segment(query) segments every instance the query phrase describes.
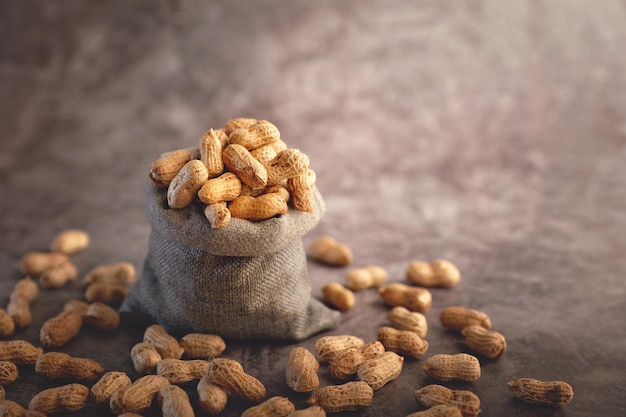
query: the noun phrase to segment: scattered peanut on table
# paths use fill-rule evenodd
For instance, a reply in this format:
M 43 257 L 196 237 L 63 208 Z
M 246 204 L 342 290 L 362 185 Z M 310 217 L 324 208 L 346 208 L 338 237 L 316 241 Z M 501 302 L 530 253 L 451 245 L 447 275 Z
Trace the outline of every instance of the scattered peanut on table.
M 526 402 L 551 406 L 560 407 L 567 404 L 572 401 L 574 393 L 572 386 L 563 381 L 545 381 L 529 378 L 520 378 L 508 382 L 507 385 L 516 397 Z
M 492 325 L 490 318 L 487 314 L 481 311 L 461 306 L 450 306 L 443 309 L 440 314 L 440 323 L 446 328 L 452 330 L 461 331 L 466 327 L 472 325 L 478 325 L 487 329 L 491 329 Z
M 495 359 L 503 355 L 506 350 L 506 338 L 500 333 L 492 330 L 488 330 L 481 326 L 476 325 L 472 325 L 462 328 L 461 333 L 465 338 L 466 345 L 472 350 L 490 359 Z
M 355 303 L 355 295 L 350 289 L 346 288 L 341 284 L 337 282 L 332 282 L 322 286 L 322 293 L 325 300 L 331 305 L 342 311 L 346 311 L 352 308 Z
M 286 417 L 290 414 L 295 411 L 295 406 L 287 397 L 279 396 L 274 396 L 263 402 L 244 411 L 241 417 Z
M 331 413 L 356 410 L 361 407 L 367 407 L 371 406 L 373 400 L 374 392 L 371 386 L 363 381 L 353 381 L 340 385 L 330 385 L 319 388 L 313 392 L 309 400 L 310 404 L 319 406 L 324 409 L 327 413 Z
M 233 394 L 241 398 L 246 399 L 252 402 L 261 402 L 266 396 L 266 389 L 263 383 L 253 376 L 246 373 L 242 365 L 235 360 L 223 358 L 216 358 L 209 361 L 209 367 L 207 371 L 207 382 L 215 384 L 229 391 Z
M 429 408 L 439 405 L 445 405 L 458 408 L 461 412 L 463 417 L 476 417 L 480 412 L 480 400 L 478 396 L 470 391 L 464 390 L 453 390 L 441 385 L 432 384 L 422 387 L 414 392 L 414 396 L 417 403 Z
M 346 277 L 346 285 L 350 290 L 356 291 L 374 287 L 378 287 L 386 282 L 388 278 L 388 273 L 384 268 L 374 265 L 363 267 L 350 270 Z
M 315 239 L 309 247 L 308 252 L 309 256 L 314 260 L 321 263 L 333 266 L 347 266 L 353 262 L 353 254 L 351 248 L 344 244 L 339 243 L 333 238 L 329 236 L 323 236 Z
M 28 409 L 38 411 L 46 415 L 51 414 L 67 412 L 69 413 L 81 410 L 86 406 L 89 395 L 89 388 L 81 384 L 73 383 L 44 390 L 35 395 L 28 404 Z
M 36 374 L 48 379 L 69 379 L 89 381 L 95 379 L 103 373 L 104 369 L 97 361 L 90 359 L 73 357 L 67 354 L 60 352 L 48 352 L 40 355 L 35 364 L 35 370 Z
M 459 270 L 452 262 L 445 260 L 439 259 L 431 262 L 416 261 L 409 264 L 406 273 L 407 280 L 417 285 L 425 287 L 452 287 L 458 284 L 462 278 Z
M 471 355 L 463 353 L 453 355 L 445 354 L 439 354 L 431 356 L 424 362 L 423 367 L 424 372 L 431 377 L 439 381 L 461 380 L 464 381 L 476 381 L 481 375 L 481 369 L 480 364 L 477 358 Z
M 317 373 L 319 367 L 319 363 L 315 357 L 310 351 L 303 347 L 296 347 L 291 349 L 288 363 L 286 371 L 286 384 L 292 389 L 297 392 L 308 392 L 318 388 L 320 383 Z
M 384 303 L 392 307 L 399 306 L 403 306 L 411 311 L 415 311 L 423 313 L 430 309 L 432 305 L 432 294 L 427 288 L 410 286 L 399 282 L 394 282 L 387 285 L 380 287 L 378 291 L 380 296 Z

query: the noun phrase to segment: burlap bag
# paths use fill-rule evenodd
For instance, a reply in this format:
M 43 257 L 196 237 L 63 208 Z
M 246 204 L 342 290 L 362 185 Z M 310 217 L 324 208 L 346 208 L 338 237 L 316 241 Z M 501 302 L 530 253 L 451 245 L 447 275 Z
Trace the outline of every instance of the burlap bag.
M 245 340 L 302 340 L 317 332 L 338 326 L 341 313 L 330 309 L 311 296 L 306 257 L 301 237 L 318 223 L 325 210 L 325 205 L 319 193 L 315 190 L 315 212 L 307 213 L 291 209 L 284 215 L 259 222 L 254 222 L 233 218 L 225 228 L 213 229 L 197 206 L 178 210 L 168 209 L 166 192 L 148 185 L 146 197 L 146 208 L 151 227 L 149 248 L 140 278 L 131 289 L 120 311 L 144 322 L 156 322 L 174 335 L 192 332 L 214 333 L 226 338 Z

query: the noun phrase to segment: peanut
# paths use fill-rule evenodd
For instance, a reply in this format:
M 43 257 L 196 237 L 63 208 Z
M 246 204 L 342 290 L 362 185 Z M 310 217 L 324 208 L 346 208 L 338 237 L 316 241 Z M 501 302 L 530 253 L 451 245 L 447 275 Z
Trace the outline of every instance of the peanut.
M 157 374 L 164 377 L 172 384 L 183 384 L 191 381 L 198 380 L 205 374 L 208 368 L 208 362 L 204 360 L 188 360 L 188 361 L 170 358 L 166 358 L 159 362 L 156 369 Z
M 231 172 L 226 172 L 218 177 L 210 179 L 204 183 L 198 192 L 198 196 L 201 201 L 206 204 L 210 204 L 227 201 L 231 201 L 240 195 L 241 191 L 241 182 L 237 176 Z
M 299 176 L 306 173 L 309 165 L 309 157 L 297 149 L 287 149 L 280 152 L 271 160 L 267 164 L 267 184 L 272 185 L 291 178 Z
M 96 302 L 100 302 L 111 305 L 120 305 L 125 298 L 128 292 L 127 286 L 114 284 L 110 284 L 102 282 L 96 282 L 89 285 L 86 289 L 84 295 L 86 300 L 91 303 Z
M 206 167 L 209 179 L 219 175 L 223 172 L 224 168 L 222 157 L 222 151 L 226 142 L 228 141 L 228 138 L 222 130 L 216 130 L 210 129 L 201 137 L 199 146 L 200 156 L 200 160 Z
M 100 329 L 108 331 L 116 329 L 120 323 L 120 317 L 116 310 L 105 304 L 100 302 L 95 302 L 90 304 L 77 300 L 68 300 L 64 306 L 64 311 L 75 311 L 81 314 L 83 323 Z
M 287 187 L 292 196 L 292 202 L 295 209 L 306 212 L 314 212 L 314 201 L 313 188 L 316 181 L 316 173 L 309 167 L 305 172 L 301 174 L 288 179 L 287 182 Z
M 102 283 L 114 285 L 127 286 L 133 283 L 136 279 L 136 270 L 132 263 L 126 262 L 118 262 L 115 263 L 97 266 L 88 271 L 83 280 L 83 285 L 87 286 L 96 283 Z
M 0 337 L 8 336 L 13 334 L 15 330 L 15 323 L 13 319 L 5 310 L 0 308 Z
M 3 399 L 4 400 L 0 400 L 0 417 L 46 417 L 45 414 L 32 410 L 28 410 L 24 409 L 21 405 L 12 401 Z
M 423 365 L 424 372 L 431 377 L 439 381 L 444 381 L 459 380 L 471 382 L 477 380 L 481 375 L 481 369 L 480 364 L 477 358 L 471 355 L 463 353 L 453 355 L 441 354 L 434 355 L 427 359 Z
M 44 322 L 40 330 L 40 341 L 44 346 L 57 347 L 63 346 L 78 334 L 81 328 L 82 322 L 82 318 L 81 314 L 75 311 L 63 311 L 56 316 Z
M 402 306 L 397 306 L 392 308 L 387 317 L 394 327 L 400 330 L 408 330 L 414 332 L 422 338 L 425 338 L 427 334 L 428 328 L 426 317 L 421 313 L 417 312 L 413 312 Z
M 375 358 L 371 359 L 364 362 L 358 367 L 357 378 L 367 383 L 375 390 L 382 388 L 387 383 L 398 377 L 400 374 L 403 366 L 404 358 L 393 352 L 386 352 Z
M 452 287 L 458 284 L 461 278 L 460 270 L 450 261 L 439 259 L 431 262 L 417 261 L 410 263 L 406 271 L 406 278 L 411 282 L 418 285 L 426 287 Z
M 198 401 L 202 410 L 206 413 L 213 415 L 221 413 L 227 405 L 228 396 L 226 391 L 219 386 L 208 382 L 206 374 L 200 380 L 197 385 Z
M 495 331 L 489 330 L 477 325 L 471 325 L 463 328 L 461 332 L 465 339 L 466 345 L 472 350 L 490 359 L 496 359 L 506 352 L 506 338 L 500 333 Z
M 140 412 L 150 407 L 156 395 L 163 386 L 169 385 L 169 382 L 164 377 L 157 375 L 146 375 L 134 381 L 131 385 L 120 388 L 111 395 L 109 402 L 111 411 L 117 414 L 127 412 Z
M 279 195 L 285 202 L 286 203 L 288 203 L 290 198 L 290 193 L 288 189 L 284 185 L 280 184 L 273 184 L 275 185 L 267 186 L 265 190 L 264 194 L 270 194 L 274 193 Z
M 143 342 L 139 343 L 135 344 L 131 350 L 131 357 L 135 370 L 141 375 L 155 373 L 158 363 L 163 359 L 154 346 Z
M 184 355 L 191 358 L 207 358 L 220 355 L 226 349 L 226 345 L 224 339 L 218 335 L 198 333 L 191 333 L 182 337 L 179 342 L 180 346 L 184 349 Z
M 34 280 L 27 276 L 25 278 L 18 280 L 13 289 L 10 295 L 10 300 L 18 298 L 24 299 L 30 305 L 37 297 L 39 291 L 37 283 Z
M 22 273 L 26 275 L 39 276 L 46 270 L 65 263 L 69 261 L 69 257 L 64 253 L 52 252 L 38 252 L 30 252 L 23 256 L 21 260 L 21 264 L 20 268 Z
M 452 407 L 456 407 L 460 410 L 463 417 L 476 417 L 480 411 L 480 400 L 478 396 L 470 391 L 462 390 L 453 390 L 441 385 L 432 384 L 434 385 L 428 385 L 415 391 L 414 395 L 417 403 L 425 407 L 433 407 L 439 405 L 446 405 Z
M 322 293 L 325 300 L 330 304 L 342 311 L 346 311 L 350 309 L 354 306 L 355 302 L 355 297 L 354 293 L 350 290 L 346 288 L 341 284 L 337 282 L 332 282 L 327 284 L 322 287 Z
M 78 411 L 82 409 L 86 406 L 89 394 L 89 388 L 80 384 L 74 383 L 44 390 L 35 395 L 31 400 L 28 406 L 29 409 L 38 411 L 47 415 L 57 413 L 69 413 Z
M 297 410 L 289 414 L 287 417 L 326 417 L 326 413 L 324 409 L 318 406 L 311 406 L 305 409 Z
M 230 211 L 227 207 L 226 202 L 218 202 L 211 204 L 207 205 L 203 211 L 205 216 L 211 225 L 212 228 L 220 228 L 225 226 L 229 224 L 232 217 Z
M 19 375 L 18 367 L 12 362 L 3 360 L 0 363 L 0 386 L 6 386 L 10 384 L 16 380 Z
M 149 170 L 149 178 L 154 186 L 157 188 L 167 188 L 178 173 L 192 158 L 192 149 L 180 149 L 168 153 L 152 163 Z
M 264 120 L 259 120 L 245 128 L 240 128 L 233 130 L 229 136 L 229 143 L 241 145 L 250 151 L 274 142 L 280 139 L 280 133 L 276 126 L 269 122 Z
M 110 399 L 114 392 L 120 389 L 131 385 L 132 383 L 130 379 L 126 373 L 118 371 L 111 371 L 104 374 L 92 387 L 90 391 L 90 396 L 95 404 L 103 404 L 109 402 Z
M 359 347 L 365 344 L 364 340 L 358 337 L 349 335 L 340 335 L 336 336 L 325 336 L 318 339 L 314 346 L 315 352 L 319 361 L 323 362 L 332 360 L 333 357 L 343 350 L 354 347 Z
M 223 162 L 230 171 L 236 174 L 242 182 L 253 188 L 263 187 L 267 185 L 267 170 L 259 161 L 255 159 L 245 147 L 237 144 L 229 144 L 222 152 Z
M 78 270 L 74 264 L 70 261 L 53 267 L 43 272 L 40 277 L 40 286 L 47 289 L 52 288 L 60 288 L 69 282 L 75 279 L 78 275 Z
M 334 377 L 341 380 L 347 379 L 348 377 L 357 373 L 360 365 L 367 360 L 373 359 L 384 353 L 385 349 L 383 345 L 378 341 L 374 341 L 356 348 L 349 348 L 342 351 L 337 354 L 330 360 L 328 368 L 330 374 Z
M 308 252 L 310 257 L 315 261 L 332 266 L 346 266 L 352 263 L 353 259 L 352 251 L 349 246 L 342 244 L 338 242 L 330 236 L 323 236 L 315 239 L 311 244 Z
M 440 323 L 446 328 L 451 330 L 460 331 L 464 328 L 471 325 L 477 325 L 489 330 L 492 326 L 491 320 L 487 314 L 481 311 L 460 306 L 450 306 L 443 309 L 440 314 Z
M 416 311 L 422 313 L 430 309 L 432 305 L 432 296 L 429 290 L 425 288 L 410 286 L 399 282 L 395 282 L 379 288 L 378 292 L 384 303 L 390 306 L 402 306 L 412 311 Z
M 25 328 L 31 323 L 32 317 L 30 306 L 29 302 L 25 298 L 19 297 L 12 297 L 9 302 L 7 306 L 7 314 L 11 317 L 14 322 L 14 327 L 21 328 Z
M 82 230 L 74 229 L 70 229 L 59 233 L 53 239 L 50 245 L 50 250 L 53 252 L 60 252 L 69 255 L 84 250 L 89 246 L 90 240 L 89 234 Z
M 414 413 L 409 414 L 409 415 L 405 417 L 463 417 L 461 411 L 458 407 L 440 404 L 423 411 L 419 411 Z
M 143 417 L 142 415 L 135 413 L 130 412 L 126 412 L 121 414 L 120 414 L 116 417 Z
M 286 384 L 296 392 L 309 392 L 314 390 L 319 387 L 319 378 L 317 374 L 319 367 L 319 363 L 315 357 L 310 351 L 303 347 L 295 347 L 290 352 L 289 359 L 286 371 Z
M 260 402 L 266 397 L 266 389 L 262 382 L 245 372 L 242 365 L 238 362 L 234 360 L 223 358 L 216 358 L 209 361 L 209 367 L 207 371 L 207 382 L 215 384 L 229 391 L 233 394 L 241 398 L 246 399 L 252 402 Z
M 195 159 L 186 163 L 183 167 L 170 183 L 167 192 L 167 199 L 169 207 L 175 209 L 180 209 L 189 205 L 205 182 L 208 180 L 209 176 L 206 166 L 200 161 Z
M 35 346 L 23 340 L 15 340 L 9 341 L 0 342 L 0 360 L 9 361 L 18 364 L 25 364 L 30 365 L 34 364 L 39 356 L 43 354 L 43 349 Z
M 378 331 L 377 338 L 384 346 L 386 350 L 409 356 L 416 358 L 421 358 L 427 350 L 429 345 L 427 341 L 422 339 L 414 332 L 406 330 L 400 330 L 389 327 L 381 327 Z
M 162 327 L 158 325 L 150 325 L 144 332 L 143 342 L 147 343 L 155 347 L 164 360 L 166 358 L 180 359 L 184 351 L 176 339 L 167 333 L 167 331 Z
M 346 277 L 346 286 L 352 290 L 356 291 L 380 286 L 388 280 L 388 274 L 386 270 L 379 266 L 372 265 L 354 269 L 349 272 Z
M 195 415 L 188 396 L 186 392 L 180 387 L 172 385 L 167 385 L 162 387 L 161 387 L 158 393 L 158 401 L 163 417 L 194 417 Z
M 530 378 L 520 378 L 507 383 L 508 388 L 512 391 L 515 396 L 525 402 L 551 406 L 560 407 L 565 405 L 572 401 L 574 393 L 572 387 L 568 383 L 561 381 L 542 381 Z
M 274 158 L 277 154 L 276 150 L 269 144 L 267 145 L 261 146 L 250 151 L 251 155 L 265 166 L 270 161 Z
M 273 193 L 260 195 L 259 197 L 245 196 L 239 196 L 230 203 L 228 207 L 232 217 L 256 221 L 265 220 L 278 215 L 285 214 L 288 210 L 287 204 L 279 194 Z
M 233 131 L 237 129 L 243 129 L 247 130 L 250 126 L 257 122 L 257 119 L 240 117 L 236 118 L 229 119 L 226 123 L 224 127 L 224 131 L 227 136 L 230 136 Z
M 59 352 L 50 352 L 40 355 L 35 364 L 35 370 L 36 374 L 45 378 L 53 379 L 68 378 L 87 381 L 97 378 L 104 370 L 102 366 L 94 360 L 82 358 L 73 357 L 67 354 Z
M 241 417 L 285 417 L 295 411 L 295 406 L 288 398 L 280 396 L 275 396 L 270 398 L 262 403 L 245 410 Z
M 321 406 L 327 413 L 349 411 L 357 410 L 360 407 L 366 407 L 371 406 L 373 398 L 373 389 L 365 381 L 353 381 L 340 385 L 332 385 L 319 388 L 314 392 L 309 400 L 309 404 Z

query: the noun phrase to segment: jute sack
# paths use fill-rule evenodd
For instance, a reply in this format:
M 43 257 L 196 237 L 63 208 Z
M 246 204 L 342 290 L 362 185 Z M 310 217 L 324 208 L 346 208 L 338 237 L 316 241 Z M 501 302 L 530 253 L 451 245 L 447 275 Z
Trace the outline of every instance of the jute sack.
M 242 340 L 302 340 L 317 332 L 338 326 L 341 313 L 330 309 L 312 296 L 308 275 L 306 255 L 301 238 L 318 223 L 325 210 L 325 206 L 319 192 L 315 189 L 315 210 L 311 213 L 291 209 L 284 215 L 259 222 L 233 218 L 226 227 L 213 229 L 198 207 L 189 206 L 183 209 L 171 209 L 167 207 L 167 192 L 148 185 L 146 197 L 146 209 L 151 228 L 149 247 L 140 278 L 131 289 L 120 311 L 128 316 L 148 322 L 156 322 L 174 335 L 192 332 L 213 333 L 226 338 Z

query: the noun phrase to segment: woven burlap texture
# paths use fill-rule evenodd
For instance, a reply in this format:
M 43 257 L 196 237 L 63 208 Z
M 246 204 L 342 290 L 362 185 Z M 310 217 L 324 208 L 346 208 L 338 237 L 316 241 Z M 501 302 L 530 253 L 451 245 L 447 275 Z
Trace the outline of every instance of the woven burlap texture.
M 125 316 L 133 315 L 135 321 L 156 322 L 173 334 L 197 332 L 218 334 L 226 338 L 241 340 L 302 340 L 320 331 L 336 327 L 340 320 L 340 313 L 330 309 L 312 296 L 302 236 L 318 223 L 326 208 L 319 192 L 315 190 L 315 209 L 312 214 L 291 209 L 284 215 L 259 222 L 233 218 L 226 227 L 213 230 L 197 205 L 177 210 L 167 208 L 166 192 L 148 185 L 146 195 L 146 209 L 151 228 L 148 251 L 140 278 L 133 286 L 120 310 Z

